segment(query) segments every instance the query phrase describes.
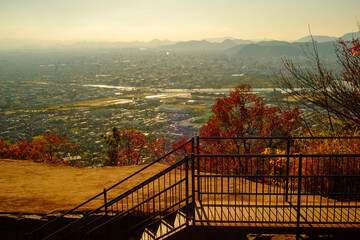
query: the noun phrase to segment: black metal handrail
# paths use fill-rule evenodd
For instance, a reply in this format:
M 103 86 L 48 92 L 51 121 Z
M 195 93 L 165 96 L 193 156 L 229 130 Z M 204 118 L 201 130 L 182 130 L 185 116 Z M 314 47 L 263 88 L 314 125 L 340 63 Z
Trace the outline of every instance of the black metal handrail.
M 188 184 L 189 178 L 188 174 L 189 168 L 189 158 L 185 157 L 184 159 L 172 165 L 168 168 L 150 178 L 127 192 L 118 197 L 114 199 L 110 202 L 101 207 L 109 206 L 108 207 L 114 204 L 124 198 L 134 193 L 138 190 L 151 183 L 168 173 L 182 165 L 185 165 L 185 174 L 183 179 L 181 179 L 167 187 L 163 186 L 165 188 L 157 193 L 127 210 L 116 215 L 107 221 L 99 225 L 88 233 L 95 231 L 100 228 L 110 223 L 136 209 L 141 207 L 141 206 L 158 197 L 176 186 L 181 183 L 186 182 L 186 188 L 188 187 L 189 183 Z M 168 206 L 167 208 L 162 211 L 158 212 L 153 212 L 148 219 L 143 220 L 143 222 L 147 222 L 148 220 L 152 219 L 157 216 L 160 215 L 168 210 L 181 203 L 187 201 L 193 196 L 188 194 L 190 193 L 185 191 L 185 195 L 183 199 L 177 202 L 173 205 Z M 135 227 L 128 229 L 128 231 L 132 230 L 137 226 L 133 226 Z M 146 225 L 152 224 L 154 222 L 151 222 Z M 188 205 L 188 201 L 187 203 L 184 205 Z
M 104 204 L 95 209 L 84 214 L 85 219 L 95 214 L 106 213 L 89 222 L 85 221 L 84 226 L 77 228 L 74 232 L 92 233 L 99 229 L 120 219 L 128 214 L 140 212 L 142 208 L 151 202 L 154 206 L 152 212 L 140 222 L 128 229 L 138 230 L 150 225 L 159 220 L 155 217 L 166 216 L 171 209 L 178 205 L 177 210 L 181 207 L 187 207 L 187 217 L 186 225 L 189 225 L 190 211 L 194 217 L 193 225 L 198 221 L 210 222 L 219 220 L 211 220 L 195 219 L 194 207 L 196 203 L 196 196 L 199 204 L 203 203 L 206 198 L 216 202 L 219 195 L 221 206 L 226 206 L 238 196 L 251 198 L 255 196 L 256 202 L 242 206 L 244 211 L 259 211 L 270 216 L 272 211 L 276 211 L 276 221 L 278 217 L 278 209 L 282 209 L 283 218 L 281 223 L 295 223 L 298 229 L 301 224 L 310 222 L 306 217 L 309 211 L 318 211 L 324 208 L 328 211 L 333 211 L 338 205 L 333 205 L 326 206 L 321 203 L 309 203 L 308 198 L 325 197 L 332 197 L 342 199 L 348 198 L 356 201 L 355 205 L 349 204 L 343 204 L 339 205 L 341 213 L 348 211 L 348 219 L 354 209 L 360 210 L 359 194 L 355 192 L 332 192 L 331 187 L 325 186 L 324 181 L 332 182 L 341 181 L 346 183 L 355 179 L 360 184 L 360 170 L 351 165 L 360 160 L 360 154 L 312 154 L 290 153 L 290 146 L 293 140 L 334 139 L 360 139 L 360 137 L 197 137 L 196 142 L 192 139 L 150 164 L 141 169 L 99 194 L 36 230 L 31 233 L 33 234 L 98 197 L 104 195 Z M 234 139 L 233 140 L 251 139 L 270 140 L 274 139 L 287 140 L 282 142 L 282 149 L 286 148 L 286 154 L 261 154 L 245 153 L 237 154 L 221 153 L 215 154 L 201 153 L 202 146 L 206 146 L 207 142 L 203 143 L 199 141 L 211 139 L 220 140 Z M 185 147 L 191 143 L 191 156 L 187 157 L 124 193 L 110 200 L 106 199 L 106 192 L 135 176 L 147 168 Z M 165 175 L 180 167 L 184 166 L 186 175 L 183 180 L 158 188 L 150 197 L 148 185 L 157 181 L 165 181 Z M 184 198 L 157 211 L 155 207 L 155 199 L 159 198 L 157 204 L 161 205 L 160 198 L 185 183 Z M 329 172 L 321 174 L 309 168 L 308 164 L 312 164 L 321 158 Z M 229 164 L 235 160 L 253 164 L 254 169 L 229 169 Z M 254 183 L 255 190 L 248 192 L 230 192 L 231 188 L 236 189 L 235 182 L 241 183 L 245 189 Z M 348 167 L 353 167 L 353 172 L 349 173 L 342 169 L 329 170 L 340 160 L 346 163 Z M 254 219 L 228 220 L 227 222 L 250 222 L 272 223 L 270 221 L 259 218 L 256 214 Z M 49 235 L 46 239 L 71 228 L 72 225 L 84 220 L 78 219 Z M 124 203 L 128 205 L 120 211 L 113 211 L 114 206 L 125 201 L 134 201 L 135 192 L 137 196 L 134 204 Z M 263 200 L 267 197 L 276 197 L 276 204 L 266 204 Z M 281 159 L 282 169 L 277 169 L 269 163 Z M 222 186 L 221 191 L 215 190 L 216 185 L 225 181 L 227 185 Z M 345 223 L 355 223 L 360 224 L 360 218 L 356 217 Z M 148 187 L 148 194 L 143 195 L 139 201 L 139 191 L 143 191 Z M 106 217 L 110 217 L 99 223 L 97 221 Z M 92 226 L 92 230 L 87 232 L 87 226 Z M 222 161 L 222 165 L 216 165 L 218 161 Z M 283 198 L 283 202 L 279 202 L 278 198 Z M 315 223 L 323 223 L 323 220 L 319 220 Z M 260 184 L 265 184 L 261 190 Z M 296 209 L 295 215 L 291 209 Z M 263 202 L 258 202 L 259 197 Z M 309 217 L 315 218 L 315 214 Z M 223 188 L 229 190 L 224 192 Z M 320 162 L 317 166 L 319 170 Z M 264 186 L 268 186 L 266 191 Z M 301 203 L 305 199 L 305 204 Z M 207 205 L 209 211 L 210 204 Z M 193 204 L 191 209 L 188 207 Z
M 91 211 L 91 213 L 93 213 L 101 209 L 106 206 L 107 206 L 107 192 L 108 192 L 116 187 L 132 178 L 145 170 L 150 167 L 175 153 L 181 149 L 192 143 L 192 146 L 194 141 L 195 140 L 191 139 L 186 142 L 178 147 L 169 152 L 163 156 L 154 161 L 135 172 L 108 188 L 104 188 L 104 191 L 96 195 L 84 202 L 57 217 L 46 223 L 42 225 L 38 228 L 29 233 L 26 234 L 26 238 L 30 239 L 35 235 L 45 228 L 57 222 L 61 219 L 65 217 L 65 216 L 73 213 L 78 209 L 98 198 L 102 196 L 104 197 L 104 200 L 105 204 Z M 62 228 L 61 229 L 61 230 L 66 227 L 66 228 L 79 221 L 78 219 Z M 83 215 L 88 217 L 88 214 Z
M 199 171 L 194 177 L 197 178 L 198 184 L 196 191 L 198 195 L 198 200 L 202 205 L 203 211 L 195 221 L 200 224 L 225 222 L 230 223 L 267 223 L 286 224 L 295 224 L 297 229 L 306 226 L 310 227 L 314 224 L 340 225 L 344 227 L 353 227 L 353 224 L 360 224 L 360 190 L 359 186 L 360 180 L 360 154 L 232 154 L 195 154 Z M 232 166 L 224 164 L 240 158 L 244 158 L 257 164 L 254 169 L 242 172 L 232 171 Z M 277 158 L 285 160 L 292 158 L 292 170 L 282 169 L 275 170 L 270 168 Z M 333 169 L 334 163 L 341 163 L 343 167 Z M 288 182 L 290 178 L 292 188 L 288 189 Z M 320 166 L 319 161 L 323 161 L 326 167 Z M 318 174 L 317 171 L 325 171 Z M 273 172 L 265 172 L 270 170 Z
M 99 212 L 99 210 L 111 207 L 112 205 L 129 196 L 150 183 L 156 180 L 173 170 L 184 164 L 187 166 L 189 161 L 188 158 L 184 158 L 184 159 L 172 165 L 168 168 L 162 171 L 150 178 L 133 188 L 101 206 L 85 214 L 82 219 L 78 219 L 52 233 L 44 238 L 42 239 L 49 239 L 54 236 L 60 233 L 65 231 L 75 224 L 81 222 L 84 218 L 88 218 L 92 215 Z M 174 183 L 169 187 L 163 190 L 151 197 L 144 200 L 140 203 L 125 210 L 117 214 L 111 218 L 97 225 L 87 233 L 84 234 L 89 234 L 116 220 L 120 218 L 143 205 L 162 194 L 164 192 L 171 188 L 176 184 L 180 184 L 184 181 L 188 181 L 188 177 L 187 177 L 175 183 Z M 102 215 L 90 222 L 87 222 L 79 228 L 75 230 L 73 230 L 72 235 L 75 231 L 77 233 L 86 230 L 88 225 L 93 224 L 104 217 L 104 215 Z M 161 213 L 155 213 L 151 214 L 153 218 Z M 185 172 L 187 168 L 186 166 Z
M 360 139 L 360 136 L 323 136 L 303 137 L 290 136 L 282 137 L 258 137 L 254 136 L 242 137 L 221 137 L 223 136 L 204 137 L 198 136 L 199 139 L 205 139 L 203 140 L 210 139 L 241 139 L 254 139 L 263 140 L 280 139 L 284 140 L 289 139 L 299 140 L 308 139 L 310 140 L 315 139 Z
M 289 157 L 293 158 L 297 158 L 301 155 L 304 157 L 359 157 L 360 155 L 360 154 L 194 154 L 194 157 L 203 157 L 201 158 L 208 157 L 227 157 L 231 158 L 240 157 L 250 157 L 248 158 L 255 157 L 266 157 L 275 158 L 273 157 L 284 158 Z

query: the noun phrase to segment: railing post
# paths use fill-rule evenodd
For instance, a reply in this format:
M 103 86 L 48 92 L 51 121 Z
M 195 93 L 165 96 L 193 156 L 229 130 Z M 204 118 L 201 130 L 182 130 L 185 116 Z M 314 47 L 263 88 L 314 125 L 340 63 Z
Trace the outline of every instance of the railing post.
M 192 170 L 191 168 L 192 172 L 192 212 L 193 226 L 195 226 L 195 205 L 196 207 L 195 198 L 195 164 L 194 155 L 193 153 L 191 158 L 192 162 Z
M 106 218 L 108 215 L 107 199 L 107 191 L 105 187 L 103 190 L 104 195 L 104 199 L 105 213 Z M 108 226 L 106 226 L 106 236 L 108 236 Z
M 84 229 L 85 229 L 83 233 L 83 236 L 82 236 L 84 240 L 88 239 L 87 238 L 88 224 L 88 215 L 87 214 L 83 216 L 84 220 L 85 223 L 83 224 L 85 225 Z
M 195 142 L 194 138 L 191 139 L 192 149 L 192 154 L 195 154 Z
M 298 191 L 297 198 L 298 196 L 297 203 L 297 228 L 296 239 L 300 239 L 300 217 L 301 197 L 301 191 L 302 183 L 301 185 L 302 179 L 302 154 L 300 154 L 299 157 L 298 174 Z
M 286 201 L 288 201 L 288 196 L 289 180 L 289 168 L 290 162 L 289 164 L 290 158 L 289 156 L 290 152 L 290 142 L 291 138 L 292 137 L 288 136 L 287 141 L 287 150 L 286 155 L 287 153 L 286 171 L 286 185 L 285 189 L 286 193 Z
M 198 156 L 197 156 L 196 160 L 197 164 L 197 176 L 198 174 L 197 181 L 197 187 L 198 197 L 198 201 L 201 201 L 200 190 L 200 176 L 199 178 L 200 172 L 200 160 Z M 200 153 L 200 140 L 198 135 L 197 137 L 197 141 L 196 145 L 197 151 L 197 155 L 201 154 Z
M 188 171 L 189 171 L 188 165 L 189 159 L 190 158 L 186 157 L 185 166 L 185 171 L 186 187 L 186 206 L 187 210 L 186 219 L 186 227 L 190 226 L 189 225 L 189 212 L 190 214 L 189 205 L 189 175 Z
M 107 192 L 106 188 L 103 189 L 104 199 L 105 212 L 105 216 L 108 216 L 107 201 Z
M 192 148 L 191 163 L 192 169 L 191 167 L 192 173 L 191 179 L 192 183 L 192 202 L 195 208 L 195 161 L 194 157 L 195 153 L 195 140 L 193 136 L 192 141 Z

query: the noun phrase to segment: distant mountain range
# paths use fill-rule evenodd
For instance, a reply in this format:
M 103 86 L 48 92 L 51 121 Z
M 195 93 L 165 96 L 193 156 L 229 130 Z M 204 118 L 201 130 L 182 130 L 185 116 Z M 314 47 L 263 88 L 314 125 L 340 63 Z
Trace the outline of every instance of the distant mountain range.
M 305 55 L 304 50 L 306 50 L 306 46 L 304 46 L 304 43 L 297 42 L 293 43 L 285 42 L 272 42 L 271 44 L 267 42 L 261 42 L 254 44 L 249 44 L 241 48 L 241 49 L 234 53 L 235 56 L 242 57 L 283 57 L 285 56 L 290 57 L 303 56 Z M 335 54 L 334 49 L 334 42 L 318 42 L 317 47 L 319 55 L 324 56 L 330 56 Z
M 316 35 L 310 36 L 311 35 L 304 37 L 297 40 L 294 42 L 311 42 L 313 38 L 316 42 L 325 42 L 334 41 L 338 39 L 337 37 L 332 37 L 320 35 Z
M 172 45 L 164 46 L 163 48 L 170 50 L 174 50 L 193 51 L 225 51 L 225 50 L 233 47 L 239 45 L 238 41 L 227 39 L 220 43 L 218 42 L 210 42 L 206 40 L 196 41 L 195 40 L 183 42 L 178 42 Z M 246 41 L 250 43 L 252 42 L 250 41 Z
M 245 40 L 230 38 L 222 39 L 224 38 L 211 39 L 199 41 L 194 41 L 180 42 L 164 47 L 168 50 L 200 51 L 222 51 L 227 54 L 242 57 L 280 57 L 287 56 L 292 57 L 305 55 L 304 50 L 306 48 L 305 43 L 313 41 L 317 42 L 317 47 L 318 51 L 321 56 L 330 56 L 335 54 L 334 49 L 334 44 L 338 37 L 333 37 L 318 35 L 304 37 L 292 42 L 271 40 L 272 41 L 262 41 L 258 42 L 249 40 Z M 347 33 L 340 37 L 345 40 L 350 40 L 354 38 L 360 38 L 360 33 Z M 222 43 L 218 41 L 223 40 Z
M 140 41 L 124 42 L 102 42 L 88 41 L 78 42 L 74 44 L 73 44 L 69 47 L 82 48 L 154 48 L 175 44 L 175 42 L 167 40 L 163 40 L 155 39 L 154 40 L 147 42 Z
M 354 33 L 348 33 L 344 34 L 341 38 L 345 40 L 351 40 L 355 38 L 360 38 L 360 32 L 356 32 Z
M 310 35 L 299 39 L 293 42 L 311 42 L 313 37 L 313 39 L 317 42 L 324 42 L 335 41 L 339 38 L 337 37 L 332 37 L 320 35 L 314 35 L 311 37 Z M 354 38 L 360 38 L 360 32 L 356 32 L 354 33 L 347 33 L 340 37 L 341 39 L 346 40 L 351 40 Z
M 232 48 L 232 53 L 229 48 L 225 53 L 232 54 L 239 57 L 280 57 L 287 56 L 292 57 L 305 55 L 304 50 L 306 51 L 306 47 L 304 43 L 312 42 L 310 41 L 314 40 L 317 44 L 317 48 L 319 55 L 324 56 L 335 56 L 335 49 L 334 45 L 338 37 L 333 37 L 317 35 L 312 36 L 307 36 L 299 39 L 293 42 L 279 41 L 265 41 L 252 44 L 243 45 L 239 45 Z M 356 33 L 347 33 L 340 37 L 341 39 L 346 40 L 351 40 L 355 38 L 360 38 L 360 33 L 358 32 Z M 312 50 L 310 46 L 310 51 Z
M 177 43 L 172 41 L 155 39 L 151 41 L 147 42 L 140 41 L 124 42 L 116 42 L 94 41 L 83 41 L 79 42 L 63 41 L 44 40 L 24 39 L 18 39 L 6 38 L 4 39 L 0 39 L 0 49 L 38 49 L 57 48 L 68 49 L 75 48 L 79 49 L 86 48 L 157 48 L 157 47 L 170 45 Z
M 75 42 L 34 40 L 24 39 L 0 39 L 0 50 L 29 49 L 89 49 L 114 48 L 119 49 L 141 49 L 156 48 L 168 51 L 211 51 L 222 52 L 227 54 L 236 56 L 259 57 L 304 56 L 303 47 L 305 42 L 311 42 L 312 39 L 316 41 L 320 55 L 330 55 L 334 54 L 334 42 L 339 38 L 335 37 L 317 35 L 304 37 L 292 42 L 270 40 L 272 41 L 257 41 L 238 39 L 229 37 L 223 38 L 211 38 L 204 40 L 196 41 L 196 40 L 180 42 L 175 42 L 167 40 L 161 40 L 157 39 L 147 42 L 138 41 L 128 42 L 111 42 L 89 41 Z M 360 38 L 360 32 L 354 33 L 347 33 L 340 37 L 345 40 L 350 40 L 354 38 Z

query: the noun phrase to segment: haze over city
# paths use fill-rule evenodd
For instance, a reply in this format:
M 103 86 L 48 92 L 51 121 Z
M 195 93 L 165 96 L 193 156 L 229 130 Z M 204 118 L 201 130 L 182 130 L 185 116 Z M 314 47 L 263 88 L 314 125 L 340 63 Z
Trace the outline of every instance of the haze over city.
M 166 39 L 175 41 L 199 40 L 208 38 L 227 37 L 256 40 L 271 39 L 292 41 L 305 36 L 309 34 L 309 25 L 313 34 L 340 37 L 345 33 L 358 31 L 357 23 L 359 18 L 360 0 L 316 0 L 291 1 L 277 0 L 270 1 L 266 0 L 249 1 L 239 0 L 187 0 L 179 1 L 157 0 L 148 1 L 144 0 L 123 1 L 111 0 L 79 0 L 75 1 L 65 0 L 32 0 L 0 0 L 0 39 L 7 38 L 23 38 L 49 40 L 76 41 L 90 40 L 95 41 L 150 41 L 154 39 Z

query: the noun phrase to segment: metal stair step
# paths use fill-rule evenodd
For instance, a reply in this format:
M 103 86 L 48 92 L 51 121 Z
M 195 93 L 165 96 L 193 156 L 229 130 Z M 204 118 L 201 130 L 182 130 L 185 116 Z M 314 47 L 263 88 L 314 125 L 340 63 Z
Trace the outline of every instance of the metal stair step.
M 176 216 L 176 217 L 174 221 L 174 228 L 176 228 L 185 224 L 186 224 L 186 214 L 179 210 L 178 209 Z
M 173 226 L 169 224 L 169 223 L 162 219 L 159 226 L 156 234 L 156 238 L 159 238 L 163 236 L 167 233 L 171 231 L 173 228 Z
M 157 232 L 153 232 L 153 230 L 148 229 L 150 228 L 145 228 L 141 238 L 141 240 L 154 240 L 156 236 L 155 233 Z
M 174 223 L 177 215 L 177 211 L 173 212 L 173 213 L 169 215 L 162 219 L 165 221 L 170 225 L 172 226 L 170 227 L 174 227 Z

